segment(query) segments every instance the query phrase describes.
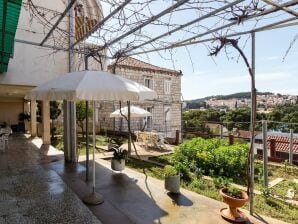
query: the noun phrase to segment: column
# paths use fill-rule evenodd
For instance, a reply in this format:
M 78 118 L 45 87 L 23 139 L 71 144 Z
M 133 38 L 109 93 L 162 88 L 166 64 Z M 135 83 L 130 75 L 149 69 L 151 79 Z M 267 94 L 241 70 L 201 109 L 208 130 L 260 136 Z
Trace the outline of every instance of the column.
M 33 100 L 30 103 L 30 113 L 31 119 L 30 117 L 31 123 L 31 137 L 36 137 L 37 135 L 37 130 L 36 115 L 36 102 L 37 101 Z
M 42 101 L 42 126 L 43 132 L 42 137 L 44 146 L 45 145 L 47 145 L 51 143 L 50 126 L 50 108 L 49 101 Z

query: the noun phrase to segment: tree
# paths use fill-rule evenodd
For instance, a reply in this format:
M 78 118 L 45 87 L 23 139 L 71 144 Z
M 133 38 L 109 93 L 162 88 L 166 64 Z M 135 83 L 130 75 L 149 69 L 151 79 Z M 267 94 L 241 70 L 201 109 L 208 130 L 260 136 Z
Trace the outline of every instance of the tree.
M 283 122 L 285 122 L 289 123 L 286 128 L 287 131 L 289 131 L 289 129 L 293 129 L 294 132 L 298 132 L 298 111 L 294 112 L 293 112 L 285 115 L 282 119 Z
M 51 127 L 51 138 L 54 138 L 56 131 L 56 127 L 54 125 L 54 121 L 60 116 L 61 112 L 60 103 L 57 101 L 51 101 L 50 104 L 50 119 L 52 120 Z
M 76 102 L 76 118 L 77 124 L 81 129 L 81 131 L 84 139 L 85 134 L 84 129 L 84 122 L 86 118 L 86 103 L 83 101 L 80 101 Z M 88 113 L 87 111 L 88 117 L 92 115 L 92 109 L 88 107 Z
M 57 101 L 50 101 L 50 119 L 52 120 L 51 129 L 51 138 L 54 138 L 55 133 L 56 129 L 54 126 L 54 121 L 60 116 L 61 112 L 60 103 Z M 42 101 L 37 101 L 37 113 L 36 111 L 37 116 L 37 120 L 38 122 L 42 122 Z
M 253 209 L 252 210 L 253 204 L 253 195 L 254 183 L 253 185 L 254 179 L 254 166 L 253 162 L 254 156 L 254 143 L 253 145 L 255 135 L 256 117 L 256 93 L 257 91 L 255 85 L 254 67 L 250 65 L 246 56 L 243 51 L 239 46 L 238 43 L 238 39 L 229 39 L 225 37 L 219 37 L 218 40 L 220 44 L 212 49 L 210 56 L 217 56 L 221 50 L 228 46 L 232 47 L 238 52 L 240 56 L 243 60 L 248 71 L 249 77 L 250 75 L 251 95 L 251 100 L 252 104 L 251 105 L 250 128 L 251 142 L 249 152 L 247 156 L 248 157 L 247 178 L 247 193 L 250 197 L 250 213 L 252 213 Z M 254 33 L 252 33 L 253 37 L 252 37 L 254 40 Z
M 199 132 L 203 134 L 205 133 L 209 133 L 209 131 L 206 127 L 207 118 L 206 113 L 205 111 L 196 110 L 194 111 L 188 111 L 183 113 L 183 126 L 186 131 L 192 131 Z
M 267 115 L 269 121 L 274 121 L 268 123 L 268 128 L 271 129 L 275 130 L 288 131 L 289 127 L 290 128 L 294 129 L 294 131 L 297 131 L 297 124 L 292 124 L 288 125 L 283 123 L 275 123 L 277 122 L 294 123 L 298 123 L 297 113 L 298 109 L 298 104 L 294 104 L 292 105 L 288 105 L 278 106 L 274 108 L 272 112 Z

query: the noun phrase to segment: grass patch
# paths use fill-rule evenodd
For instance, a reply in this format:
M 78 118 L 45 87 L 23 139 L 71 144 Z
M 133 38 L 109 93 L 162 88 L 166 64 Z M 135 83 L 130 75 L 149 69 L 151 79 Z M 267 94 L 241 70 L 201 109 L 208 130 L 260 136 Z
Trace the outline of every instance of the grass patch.
M 168 154 L 159 156 L 151 157 L 148 159 L 151 160 L 155 162 L 161 163 L 167 165 L 171 164 L 171 161 L 170 163 L 172 156 L 172 154 Z
M 163 168 L 155 164 L 150 163 L 134 159 L 130 158 L 126 161 L 126 166 L 135 170 L 139 172 L 144 173 L 149 176 L 154 177 L 158 179 L 164 179 L 163 174 Z
M 296 183 L 292 180 L 285 180 L 272 187 L 271 189 L 271 193 L 280 197 L 284 199 L 290 199 L 286 197 L 289 188 L 293 189 L 295 192 L 295 194 L 293 200 L 294 200 L 298 201 L 298 183 Z

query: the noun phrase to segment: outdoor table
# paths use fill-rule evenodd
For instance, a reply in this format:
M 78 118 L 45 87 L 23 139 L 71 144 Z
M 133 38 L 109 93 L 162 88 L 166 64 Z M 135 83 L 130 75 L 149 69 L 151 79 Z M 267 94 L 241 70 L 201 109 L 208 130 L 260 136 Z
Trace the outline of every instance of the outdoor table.
M 144 132 L 138 131 L 140 132 L 136 132 L 137 140 L 138 143 L 142 145 L 145 145 L 145 147 L 147 150 L 149 145 L 151 147 L 155 147 L 159 148 L 158 146 L 159 134 L 156 132 Z

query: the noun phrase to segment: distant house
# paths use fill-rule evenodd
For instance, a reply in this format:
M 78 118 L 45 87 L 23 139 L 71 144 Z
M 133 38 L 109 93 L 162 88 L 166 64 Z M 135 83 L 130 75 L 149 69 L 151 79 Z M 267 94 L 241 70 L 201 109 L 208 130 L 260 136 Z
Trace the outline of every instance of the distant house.
M 290 141 L 289 134 L 285 133 L 268 132 L 267 135 L 267 146 L 268 156 L 271 160 L 276 161 L 281 161 L 288 160 L 289 158 L 289 149 Z M 262 134 L 258 134 L 255 139 L 256 144 L 255 145 L 255 154 L 262 155 L 263 155 L 263 138 Z M 298 164 L 298 134 L 294 134 L 293 137 L 293 161 Z
M 182 74 L 181 71 L 177 71 L 153 65 L 131 57 L 126 57 L 128 58 L 120 59 L 115 65 L 114 63 L 108 66 L 108 71 L 113 72 L 124 77 L 144 85 L 156 91 L 158 95 L 158 99 L 154 102 L 138 103 L 137 105 L 147 110 L 152 113 L 152 117 L 149 117 L 138 119 L 132 123 L 132 130 L 138 130 L 143 129 L 148 131 L 155 130 L 159 132 L 163 132 L 168 138 L 176 138 L 176 130 L 181 131 L 181 109 L 182 105 L 181 98 L 181 78 Z M 119 104 L 115 104 L 112 106 L 103 106 L 103 115 L 100 119 L 105 121 L 106 128 L 110 129 L 113 128 L 117 130 L 127 131 L 126 123 L 120 117 L 113 122 L 108 118 L 108 114 L 114 110 L 119 108 Z

